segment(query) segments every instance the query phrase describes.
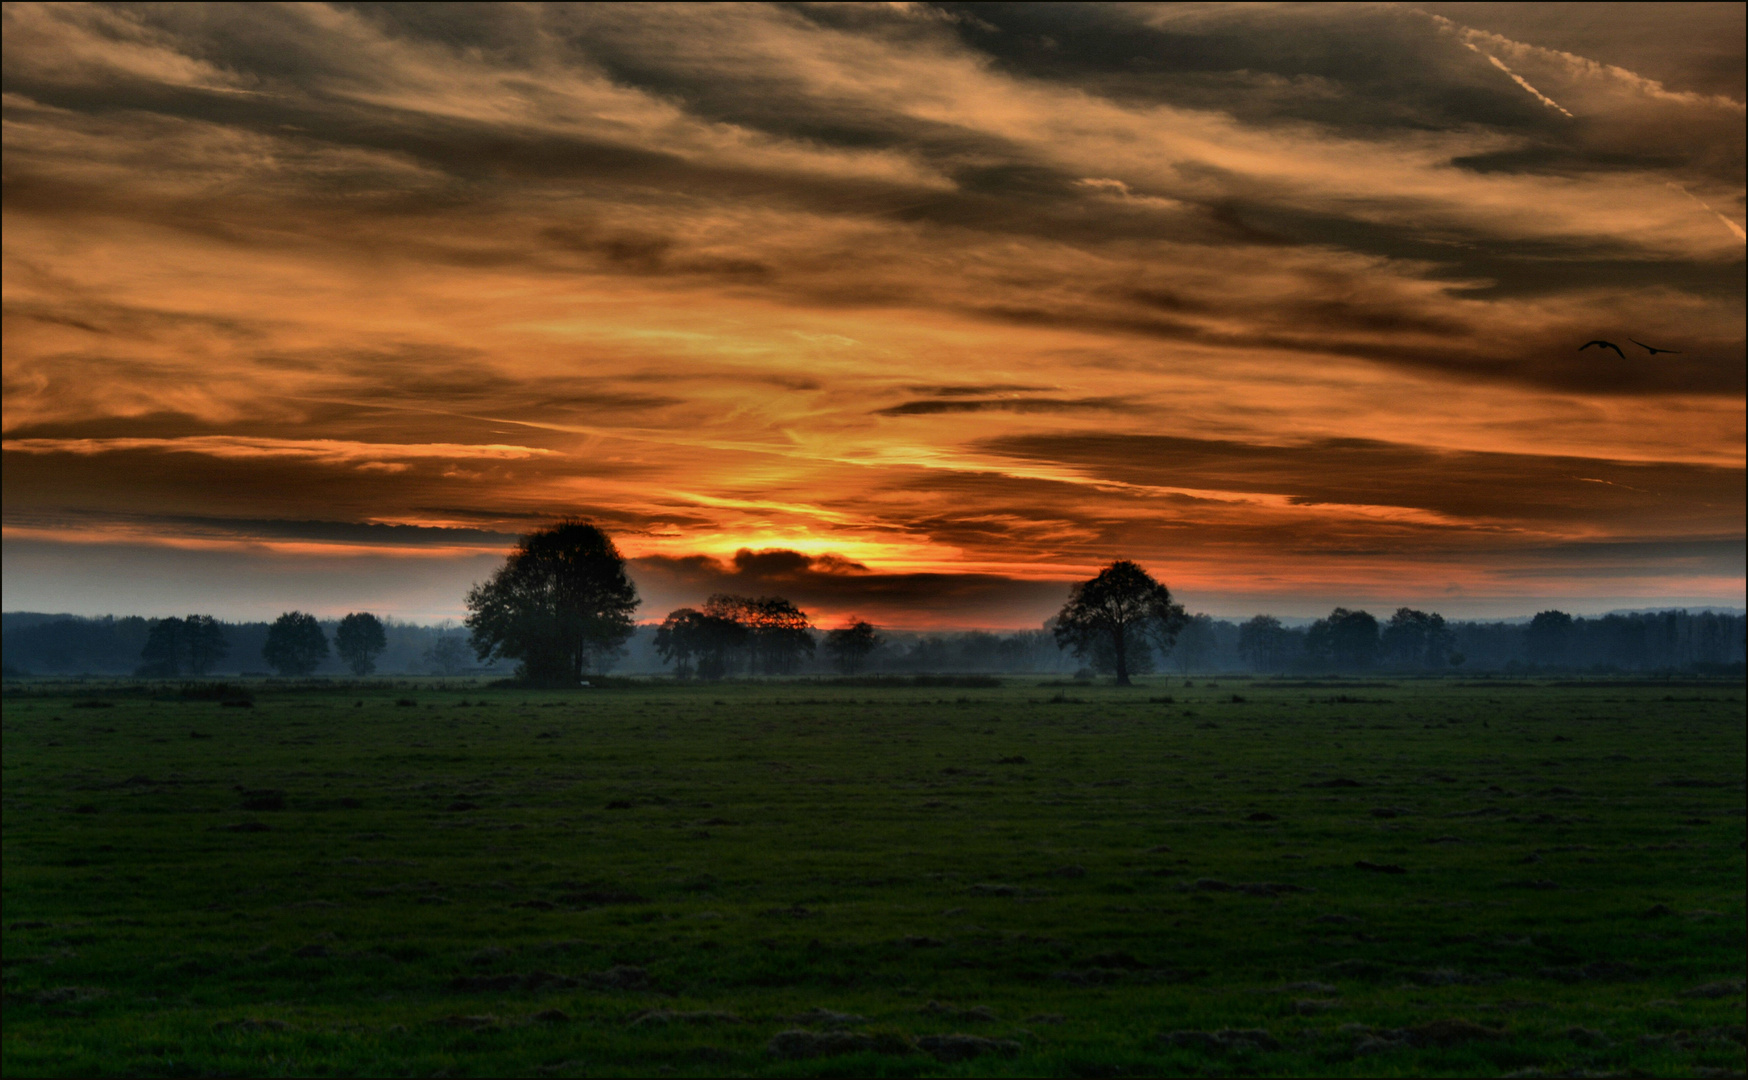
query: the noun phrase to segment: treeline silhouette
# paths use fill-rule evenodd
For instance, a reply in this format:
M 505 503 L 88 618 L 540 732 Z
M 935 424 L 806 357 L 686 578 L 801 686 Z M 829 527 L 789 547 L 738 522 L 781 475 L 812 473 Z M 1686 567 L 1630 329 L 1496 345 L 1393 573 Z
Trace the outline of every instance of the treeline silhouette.
M 1675 610 L 1579 618 L 1547 611 L 1528 622 L 1449 621 L 1421 611 L 1380 619 L 1365 612 L 1339 609 L 1310 626 L 1291 627 L 1265 615 L 1243 622 L 1189 615 L 1169 654 L 1151 651 L 1130 661 L 1138 673 L 1215 673 L 1440 672 L 1450 674 L 1562 672 L 1646 672 L 1743 673 L 1748 616 L 1724 612 Z M 1059 647 L 1050 622 L 1040 629 L 1012 632 L 917 632 L 879 628 L 874 646 L 858 656 L 853 668 L 867 675 L 969 674 L 1066 675 L 1103 672 Z M 95 618 L 16 612 L 3 615 L 3 658 L 6 675 L 149 675 L 146 647 L 159 620 L 109 616 Z M 508 674 L 509 662 L 480 667 L 461 627 L 433 627 L 383 620 L 384 646 L 374 663 L 377 671 L 389 674 Z M 824 675 L 847 670 L 841 654 L 831 650 L 829 632 L 802 628 L 811 648 L 793 634 L 784 648 L 724 653 L 722 676 L 757 674 Z M 708 676 L 696 651 L 687 658 L 658 649 L 659 626 L 645 625 L 600 665 L 627 674 L 680 674 L 679 663 L 690 662 L 693 675 Z M 271 668 L 262 657 L 270 622 L 216 622 L 229 650 L 206 670 L 215 675 L 268 673 Z M 316 676 L 351 674 L 337 653 L 313 668 Z M 340 620 L 318 620 L 328 638 L 337 636 Z
M 89 618 L 29 612 L 9 612 L 0 617 L 0 647 L 6 675 L 136 675 L 147 676 L 271 674 L 275 667 L 264 654 L 274 623 L 266 621 L 227 622 L 200 616 L 199 635 L 206 642 L 204 656 L 189 647 L 189 618 L 151 619 L 135 616 Z M 382 619 L 382 644 L 372 657 L 374 670 L 386 673 L 453 675 L 482 672 L 507 674 L 508 664 L 482 666 L 467 645 L 467 630 L 454 624 L 433 627 Z M 356 665 L 339 649 L 343 641 L 363 635 L 371 648 L 369 624 L 354 620 L 352 634 L 343 636 L 345 619 L 315 619 L 312 623 L 334 647 L 319 655 L 309 670 L 315 676 L 354 675 Z

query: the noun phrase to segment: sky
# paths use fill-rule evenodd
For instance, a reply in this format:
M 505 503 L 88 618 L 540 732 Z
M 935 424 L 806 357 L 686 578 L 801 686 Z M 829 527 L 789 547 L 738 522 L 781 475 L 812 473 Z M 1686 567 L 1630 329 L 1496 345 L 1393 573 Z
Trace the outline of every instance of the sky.
M 649 620 L 718 591 L 788 596 L 827 626 L 854 616 L 901 627 L 1036 627 L 1103 563 L 1136 559 L 1192 609 L 1230 617 L 1415 606 L 1461 618 L 1743 602 L 1745 575 L 1745 5 L 1701 4 L 45 5 L 4 6 L 3 592 L 6 610 L 270 617 L 285 609 L 459 619 L 466 589 L 498 566 L 518 535 L 567 515 L 596 521 L 626 554 Z

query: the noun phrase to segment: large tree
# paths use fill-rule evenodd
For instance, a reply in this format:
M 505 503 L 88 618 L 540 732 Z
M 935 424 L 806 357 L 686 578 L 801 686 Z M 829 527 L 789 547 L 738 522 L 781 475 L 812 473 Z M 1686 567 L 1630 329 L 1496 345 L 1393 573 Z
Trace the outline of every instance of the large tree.
M 1380 641 L 1379 624 L 1374 616 L 1364 611 L 1353 611 L 1338 607 L 1327 617 L 1314 623 L 1306 635 L 1306 649 L 1316 660 L 1344 669 L 1369 668 L 1375 661 Z
M 1130 685 L 1131 655 L 1146 647 L 1168 652 L 1187 619 L 1183 607 L 1173 601 L 1169 589 L 1151 577 L 1142 567 L 1126 559 L 1111 563 L 1094 578 L 1075 586 L 1066 605 L 1057 617 L 1054 633 L 1059 647 L 1072 649 L 1078 657 L 1108 655 L 1119 685 Z
M 169 617 L 152 622 L 147 639 L 140 653 L 142 663 L 136 673 L 145 676 L 172 677 L 180 674 L 185 651 L 185 624 L 181 618 Z
M 1441 615 L 1403 607 L 1398 609 L 1382 630 L 1381 643 L 1385 655 L 1393 662 L 1407 666 L 1441 669 L 1448 665 L 1455 638 Z
M 826 633 L 825 649 L 844 674 L 855 674 L 866 659 L 882 642 L 872 625 L 864 621 L 855 621 L 849 625 Z
M 262 652 L 263 658 L 283 676 L 308 676 L 329 654 L 329 644 L 315 616 L 297 611 L 283 613 L 270 627 Z
M 746 647 L 750 637 L 750 630 L 738 619 L 718 614 L 711 614 L 690 608 L 682 608 L 671 612 L 657 630 L 653 646 L 666 662 L 675 663 L 679 677 L 688 678 L 695 674 L 709 680 L 720 679 L 729 671 L 734 653 Z
M 707 600 L 702 615 L 734 622 L 745 628 L 750 671 L 771 674 L 789 674 L 798 665 L 803 655 L 812 657 L 816 647 L 807 615 L 789 601 L 780 597 L 754 598 L 716 593 Z
M 228 655 L 229 643 L 221 624 L 212 615 L 189 615 L 183 622 L 182 630 L 190 673 L 197 675 L 206 675 L 217 662 Z
M 611 657 L 635 630 L 631 615 L 639 603 L 635 587 L 624 570 L 624 560 L 608 536 L 591 523 L 569 518 L 521 538 L 517 547 L 488 581 L 473 588 L 466 597 L 471 644 L 482 663 L 500 656 L 520 661 L 519 676 L 530 681 L 576 685 L 592 662 Z
M 1291 650 L 1294 634 L 1282 625 L 1278 618 L 1267 615 L 1257 615 L 1241 626 L 1238 641 L 1238 652 L 1258 671 L 1276 671 L 1285 664 Z
M 1565 663 L 1575 621 L 1571 615 L 1557 610 L 1548 610 L 1536 614 L 1524 632 L 1525 647 L 1531 661 L 1539 665 L 1559 666 Z
M 375 615 L 370 613 L 352 613 L 345 616 L 338 625 L 335 637 L 335 650 L 356 676 L 370 675 L 374 670 L 376 657 L 387 648 L 386 635 L 383 625 Z

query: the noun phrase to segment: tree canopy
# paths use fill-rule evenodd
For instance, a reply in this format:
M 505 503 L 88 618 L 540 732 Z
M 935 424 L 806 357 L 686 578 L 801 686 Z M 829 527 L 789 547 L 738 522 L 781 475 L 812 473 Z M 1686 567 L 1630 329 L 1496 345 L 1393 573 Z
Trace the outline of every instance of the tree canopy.
M 655 632 L 654 647 L 665 662 L 674 663 L 681 678 L 688 678 L 695 674 L 704 679 L 720 679 L 729 671 L 734 653 L 746 647 L 752 637 L 749 629 L 734 617 L 702 612 L 692 608 L 682 608 L 671 612 Z
M 623 559 L 609 537 L 590 522 L 568 519 L 520 538 L 518 546 L 488 581 L 471 589 L 466 598 L 471 644 L 482 663 L 499 656 L 519 660 L 519 677 L 536 682 L 577 684 L 592 664 L 605 665 L 634 631 L 632 614 L 639 602 L 635 586 L 625 572 Z
M 222 626 L 211 615 L 189 615 L 185 619 L 172 617 L 159 620 L 153 623 L 141 652 L 140 674 L 152 676 L 175 676 L 185 672 L 202 676 L 229 653 L 229 644 Z
M 882 643 L 872 624 L 858 620 L 847 626 L 827 632 L 825 643 L 826 651 L 844 674 L 855 674 L 873 651 Z
M 665 662 L 673 663 L 682 677 L 720 678 L 743 663 L 750 673 L 791 674 L 805 657 L 813 656 L 816 645 L 807 615 L 784 597 L 747 597 L 718 593 L 709 598 L 702 610 L 684 607 L 671 612 L 657 630 L 654 646 Z
M 1306 635 L 1306 650 L 1316 660 L 1346 669 L 1368 668 L 1376 661 L 1380 641 L 1379 626 L 1375 617 L 1364 611 L 1352 611 L 1337 606 L 1329 616 L 1314 623 Z
M 375 659 L 388 646 L 384 626 L 375 615 L 368 613 L 352 613 L 345 616 L 338 625 L 334 642 L 335 650 L 355 675 L 361 677 L 372 673 L 375 668 Z
M 1167 653 L 1187 620 L 1183 607 L 1173 601 L 1169 590 L 1133 561 L 1119 560 L 1109 565 L 1094 578 L 1075 586 L 1067 603 L 1057 617 L 1054 633 L 1059 647 L 1072 649 L 1077 656 L 1097 658 L 1106 650 L 1118 685 L 1129 685 L 1135 655 L 1152 647 Z
M 1413 667 L 1423 667 L 1438 670 L 1448 666 L 1453 649 L 1455 638 L 1441 615 L 1403 607 L 1398 609 L 1382 630 L 1381 644 L 1383 651 L 1392 663 Z
M 329 655 L 329 643 L 314 615 L 292 611 L 281 615 L 270 627 L 262 651 L 263 658 L 283 676 L 307 676 Z

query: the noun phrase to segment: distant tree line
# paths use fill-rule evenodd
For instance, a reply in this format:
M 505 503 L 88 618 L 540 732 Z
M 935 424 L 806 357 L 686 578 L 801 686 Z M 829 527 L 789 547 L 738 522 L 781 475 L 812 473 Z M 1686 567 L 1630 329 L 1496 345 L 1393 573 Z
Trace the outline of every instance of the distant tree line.
M 264 653 L 276 622 L 227 622 L 204 616 L 164 619 L 107 616 L 96 618 L 12 612 L 4 615 L 3 647 L 5 671 L 9 674 L 70 675 L 79 674 L 160 677 L 281 673 Z M 423 626 L 370 617 L 381 631 L 380 648 L 367 623 L 352 622 L 364 635 L 361 641 L 345 630 L 346 620 L 315 620 L 328 648 L 325 653 L 315 647 L 294 668 L 319 676 L 356 674 L 362 661 L 366 673 L 453 675 L 482 670 L 508 675 L 508 666 L 481 666 L 467 644 L 467 633 L 455 626 Z M 197 643 L 204 636 L 218 644 L 203 655 Z M 198 620 L 197 633 L 191 643 L 186 627 Z M 308 659 L 315 659 L 314 667 L 303 668 Z
M 1265 614 L 1240 623 L 1187 613 L 1166 587 L 1133 561 L 1117 560 L 1072 589 L 1061 611 L 1038 632 L 906 635 L 856 620 L 822 634 L 805 612 L 783 597 L 715 594 L 700 608 L 677 608 L 653 629 L 634 625 L 638 594 L 610 537 L 589 522 L 568 519 L 522 537 L 501 568 L 467 594 L 467 637 L 439 629 L 387 624 L 370 613 L 353 613 L 333 624 L 332 643 L 320 619 L 304 612 L 286 612 L 273 623 L 224 624 L 210 616 L 84 619 L 14 613 L 4 615 L 4 661 L 6 674 L 121 673 L 158 677 L 211 674 L 227 656 L 246 675 L 255 656 L 285 677 L 317 674 L 334 654 L 355 677 L 371 674 L 386 655 L 396 670 L 459 674 L 471 666 L 515 661 L 517 677 L 532 684 L 571 685 L 628 660 L 634 670 L 669 670 L 683 678 L 842 672 L 1060 672 L 1072 653 L 1076 675 L 1111 674 L 1120 685 L 1152 671 L 1211 672 L 1742 671 L 1748 617 L 1727 613 L 1674 611 L 1581 618 L 1550 609 L 1524 624 L 1449 622 L 1439 614 L 1401 607 L 1387 619 L 1342 607 L 1302 628 Z

